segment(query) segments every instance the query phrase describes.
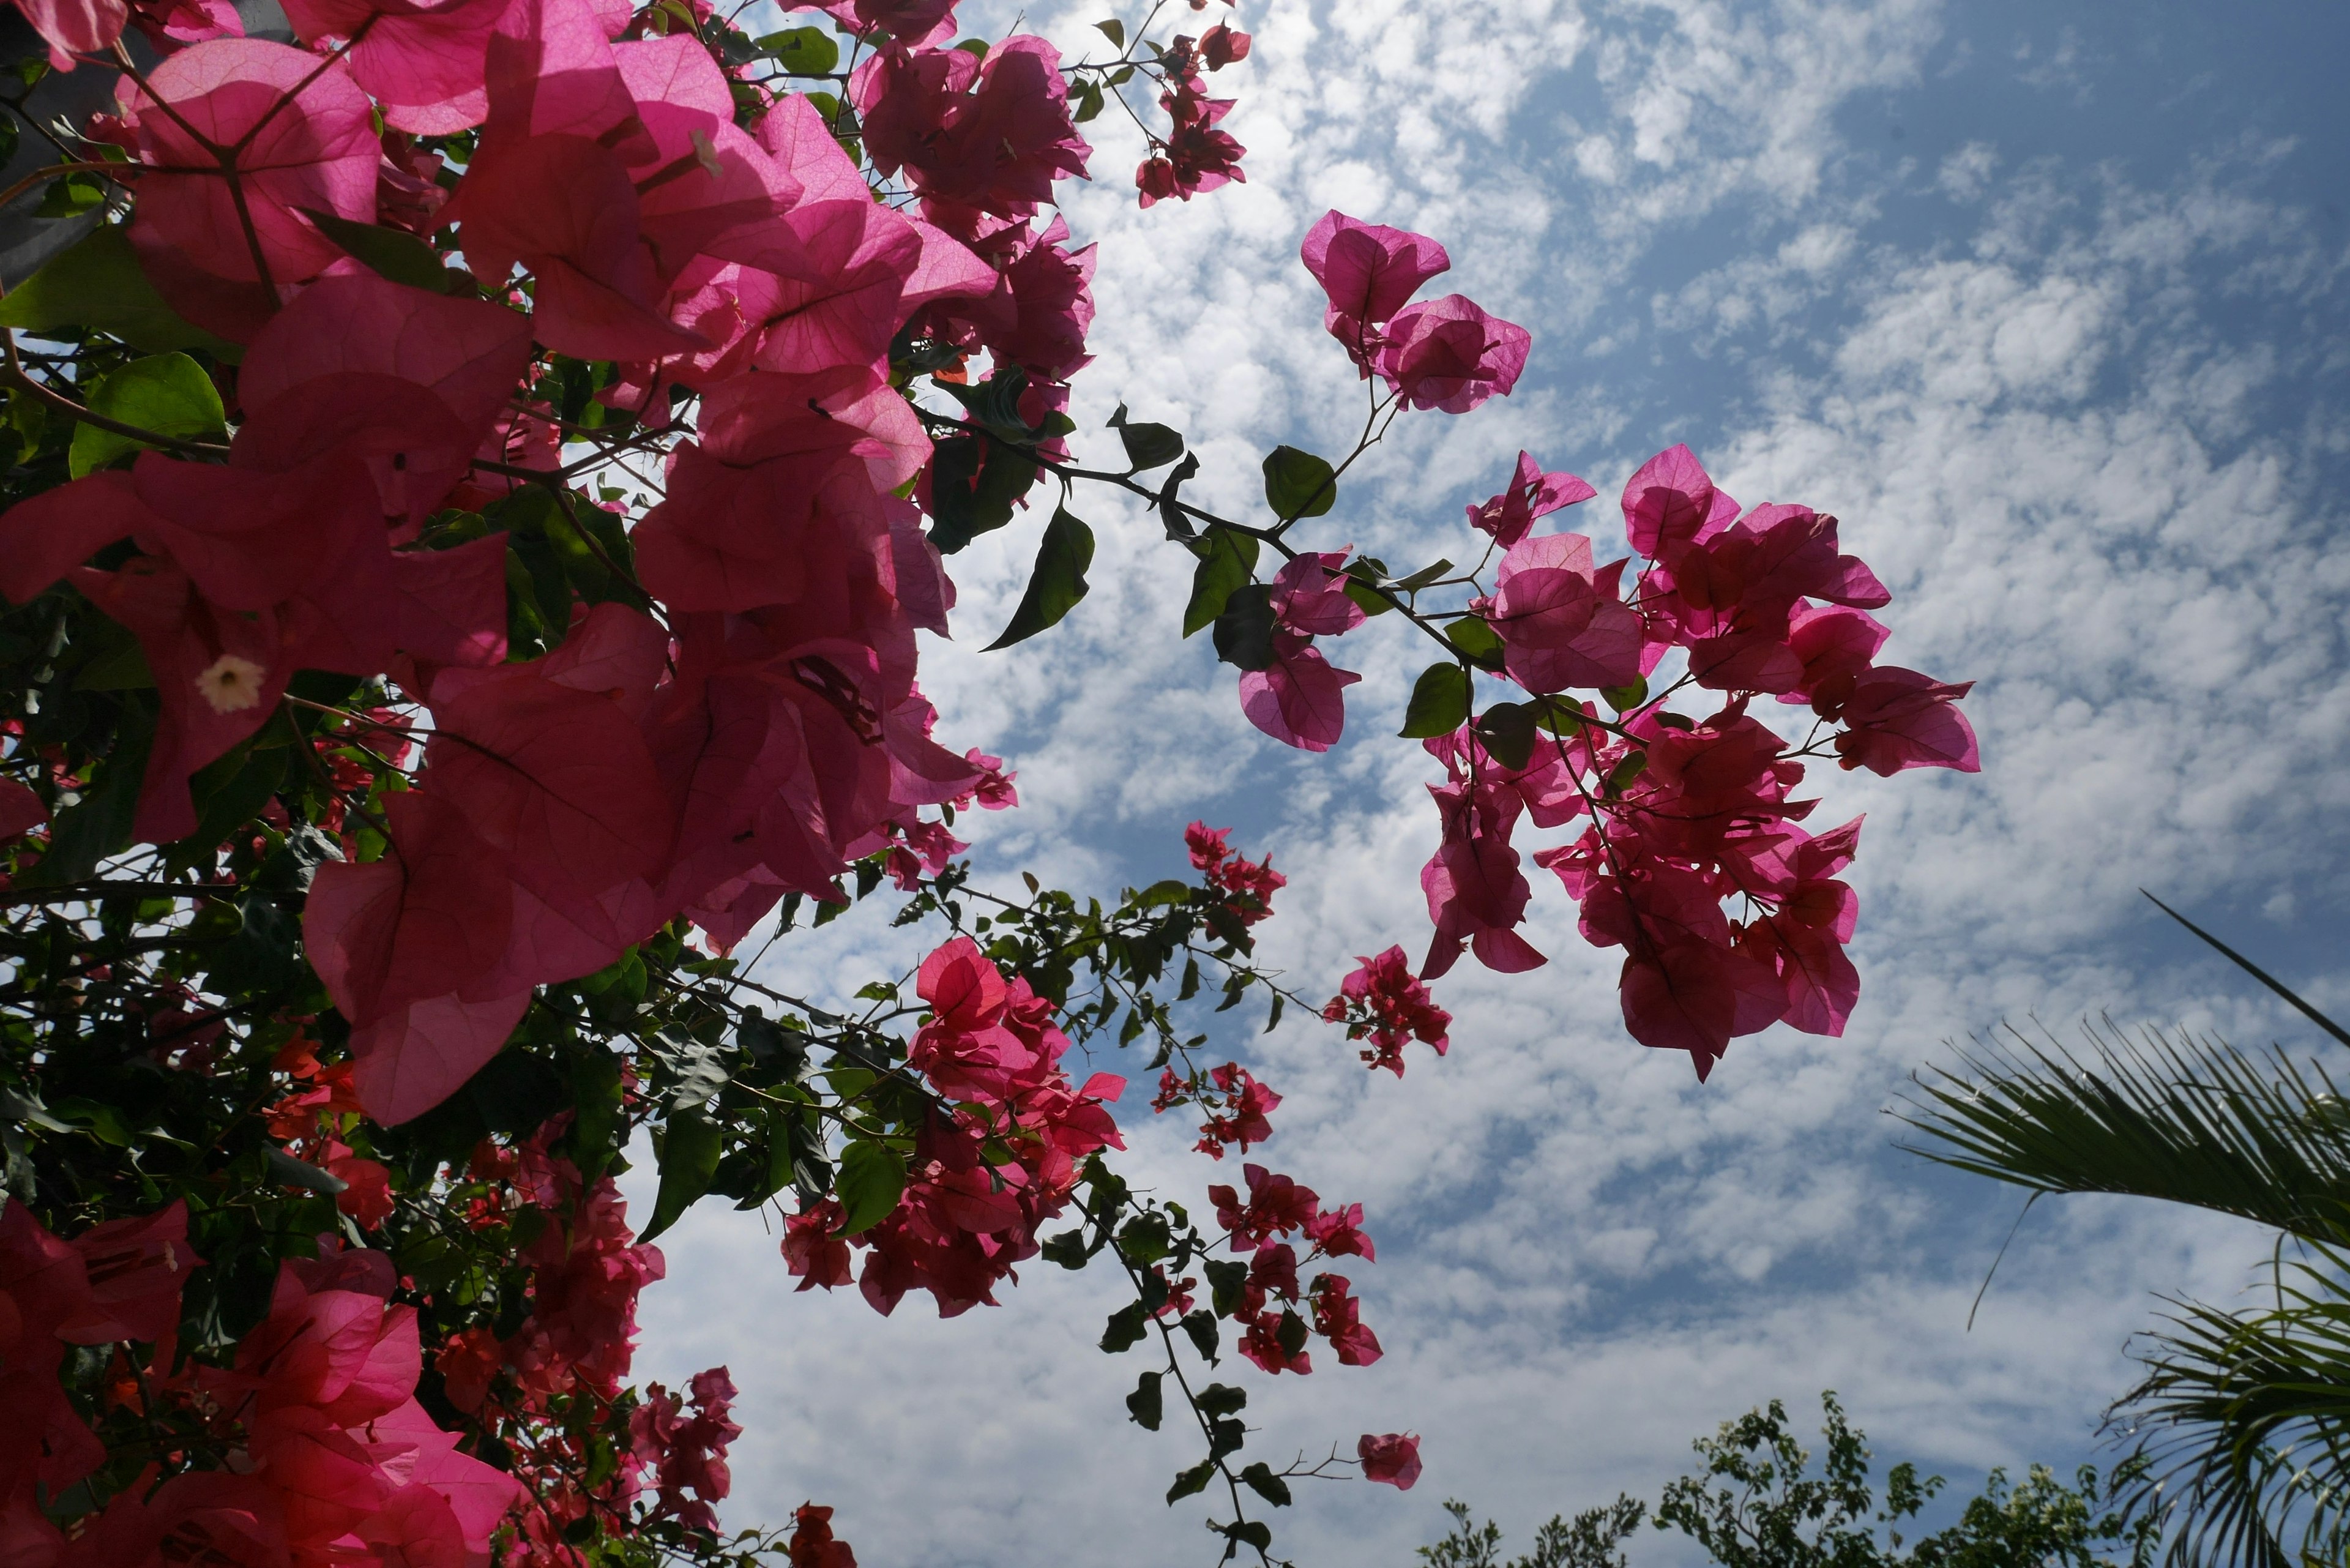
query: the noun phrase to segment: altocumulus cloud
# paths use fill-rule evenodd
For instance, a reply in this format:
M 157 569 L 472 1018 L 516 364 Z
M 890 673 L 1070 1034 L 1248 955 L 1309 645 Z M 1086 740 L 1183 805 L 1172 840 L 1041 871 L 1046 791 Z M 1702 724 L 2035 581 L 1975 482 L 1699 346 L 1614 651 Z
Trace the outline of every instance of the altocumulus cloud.
M 2350 711 L 2342 493 L 2340 224 L 2300 197 L 2327 122 L 2262 126 L 2252 57 L 2158 59 L 2074 18 L 1925 4 L 1354 4 L 1243 11 L 1258 47 L 1233 80 L 1250 183 L 1139 214 L 1111 117 L 1072 225 L 1101 244 L 1100 322 L 1076 413 L 1093 429 L 1118 397 L 1191 437 L 1206 504 L 1248 506 L 1263 442 L 1344 446 L 1363 407 L 1294 247 L 1326 205 L 1439 234 L 1456 258 L 1449 286 L 1534 329 L 1536 357 L 1517 395 L 1461 420 L 1419 415 L 1357 468 L 1326 537 L 1414 562 L 1459 547 L 1461 506 L 1492 492 L 1522 444 L 1603 493 L 1564 522 L 1620 545 L 1611 497 L 1640 458 L 1686 438 L 1742 501 L 1800 500 L 1829 511 L 1896 593 L 1887 659 L 1980 685 L 1970 704 L 1986 760 L 1981 776 L 1818 777 L 1826 823 L 1868 814 L 1858 865 L 1864 1002 L 1842 1041 L 1774 1033 L 1737 1044 L 1707 1087 L 1621 1036 L 1608 959 L 1583 946 L 1555 886 L 1527 928 L 1552 964 L 1509 981 L 1465 967 L 1443 986 L 1456 1051 L 1376 1082 L 1310 1023 L 1229 1044 L 1286 1096 L 1270 1157 L 1326 1196 L 1364 1200 L 1381 1258 L 1355 1280 L 1389 1355 L 1374 1369 L 1251 1384 L 1268 1455 L 1408 1426 L 1424 1434 L 1428 1476 L 1409 1497 L 1335 1485 L 1302 1496 L 1288 1544 L 1301 1563 L 1407 1563 L 1450 1491 L 1514 1527 L 1676 1474 L 1691 1435 L 1759 1400 L 1838 1386 L 1883 1453 L 1923 1458 L 1970 1486 L 1989 1465 L 2081 1457 L 2155 1288 L 2229 1296 L 2259 1238 L 2123 1204 L 2043 1205 L 2021 1235 L 1970 1334 L 1967 1310 L 2016 1204 L 1891 1152 L 1885 1107 L 1911 1069 L 1998 1019 L 2066 1021 L 2102 1009 L 2259 1040 L 2290 1033 L 2273 1012 L 2140 914 L 2139 882 L 2224 914 L 2325 1001 L 2350 993 L 2314 966 L 2340 938 Z M 1094 1351 L 1103 1284 L 1034 1270 L 1001 1308 L 943 1323 L 788 1290 L 774 1241 L 751 1216 L 697 1213 L 665 1240 L 672 1275 L 644 1301 L 650 1376 L 729 1362 L 745 1395 L 733 1518 L 774 1520 L 813 1495 L 871 1563 L 1204 1563 L 1195 1511 L 1159 1504 L 1180 1445 L 1119 1423 L 1133 1367 Z M 1426 758 L 1391 735 L 1419 652 L 1378 623 L 1349 637 L 1342 660 L 1367 672 L 1337 752 L 1298 759 L 1256 735 L 1206 649 L 1176 638 L 1183 574 L 1146 518 L 1080 495 L 1100 539 L 1093 596 L 1057 631 L 1011 654 L 932 660 L 944 735 L 1011 753 L 1024 805 L 981 823 L 980 865 L 1097 888 L 1173 870 L 1183 820 L 1229 822 L 1292 876 L 1268 949 L 1314 992 L 1376 947 L 1426 940 L 1416 873 L 1436 837 Z M 2149 68 L 2226 105 L 2133 160 L 2070 152 L 2071 114 L 2108 113 Z M 920 955 L 903 934 L 853 918 L 771 960 L 802 990 L 843 992 Z M 1033 523 L 958 556 L 960 648 L 992 639 L 1021 591 Z M 1189 1199 L 1206 1178 L 1178 1127 L 1139 1127 L 1137 1179 Z M 1029 14 L 1074 53 L 1097 10 L 1062 5 Z

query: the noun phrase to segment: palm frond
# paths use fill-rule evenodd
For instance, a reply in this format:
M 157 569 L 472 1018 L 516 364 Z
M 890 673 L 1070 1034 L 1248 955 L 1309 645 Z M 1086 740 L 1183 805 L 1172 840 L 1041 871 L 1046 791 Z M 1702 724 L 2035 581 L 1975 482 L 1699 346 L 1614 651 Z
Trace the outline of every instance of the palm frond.
M 2108 1412 L 2107 1429 L 2133 1440 L 2145 1463 L 2137 1483 L 2139 1503 L 2160 1510 L 2172 1528 L 2170 1563 L 2219 1568 L 2293 1568 L 2342 1563 L 2350 1551 L 2350 1301 L 2343 1256 L 2334 1248 L 2317 1248 L 2312 1261 L 2279 1259 L 2273 1265 L 2273 1306 L 2235 1314 L 2176 1300 L 2167 1328 L 2147 1336 L 2145 1379 Z
M 1901 1146 L 1931 1160 L 2040 1192 L 2111 1192 L 2158 1198 L 2250 1219 L 2317 1243 L 2337 1241 L 2350 1225 L 2350 1109 L 2322 1066 L 2294 1064 L 2281 1049 L 2254 1054 L 2181 1031 L 2175 1039 L 2149 1028 L 2134 1040 L 2108 1023 L 2088 1028 L 2090 1051 L 2077 1054 L 2049 1038 L 2036 1043 L 2012 1029 L 1960 1054 L 1958 1070 L 1927 1069 L 1892 1111 L 1925 1140 Z
M 2169 917 L 2252 976 L 2342 1044 L 2350 1046 L 2350 1032 L 2267 972 L 2146 889 L 2140 888 L 2141 893 Z

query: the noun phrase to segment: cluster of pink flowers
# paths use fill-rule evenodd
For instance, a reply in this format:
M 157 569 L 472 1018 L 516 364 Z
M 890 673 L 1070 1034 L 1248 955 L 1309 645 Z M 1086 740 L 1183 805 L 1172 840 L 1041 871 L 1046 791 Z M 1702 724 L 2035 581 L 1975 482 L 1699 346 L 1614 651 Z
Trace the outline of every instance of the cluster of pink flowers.
M 1219 22 L 1200 36 L 1178 36 L 1159 61 L 1162 88 L 1160 102 L 1171 123 L 1166 135 L 1151 134 L 1149 154 L 1137 171 L 1135 181 L 1143 208 L 1172 196 L 1188 202 L 1195 194 L 1246 179 L 1239 161 L 1247 151 L 1231 134 L 1217 128 L 1234 100 L 1210 99 L 1199 68 L 1216 71 L 1249 56 L 1251 36 Z
M 1312 1244 L 1305 1261 L 1350 1255 L 1375 1260 L 1375 1244 L 1360 1229 L 1364 1210 L 1359 1203 L 1320 1210 L 1316 1192 L 1262 1166 L 1243 1166 L 1246 1199 L 1228 1185 L 1211 1186 L 1207 1195 L 1232 1251 L 1251 1255 L 1234 1321 L 1243 1326 L 1241 1354 L 1266 1373 L 1311 1373 L 1307 1319 L 1295 1309 L 1310 1295 L 1311 1331 L 1329 1342 L 1341 1366 L 1369 1366 L 1383 1354 L 1375 1334 L 1362 1322 L 1347 1277 L 1326 1272 L 1301 1288 L 1296 1249 L 1280 1237 L 1297 1233 Z
M 1591 484 L 1522 454 L 1507 487 L 1467 514 L 1502 553 L 1492 590 L 1472 598 L 1451 638 L 1460 657 L 1527 697 L 1424 742 L 1448 776 L 1430 789 L 1442 816 L 1442 841 L 1421 877 L 1435 932 L 1420 978 L 1443 975 L 1465 949 L 1495 971 L 1523 971 L 1546 961 L 1518 931 L 1532 895 L 1511 836 L 1522 814 L 1544 828 L 1590 818 L 1582 838 L 1535 856 L 1583 905 L 1582 930 L 1594 943 L 1627 949 L 1619 991 L 1628 1031 L 1644 1044 L 1689 1051 L 1701 1078 L 1732 1039 L 1782 1021 L 1807 1032 L 1839 1034 L 1857 996 L 1857 975 L 1845 953 L 1857 912 L 1852 889 L 1834 877 L 1853 857 L 1859 822 L 1816 836 L 1797 826 L 1818 803 L 1793 794 L 1825 747 L 1847 769 L 1978 768 L 1974 735 L 1956 704 L 1970 688 L 1875 661 L 1889 630 L 1869 614 L 1891 597 L 1865 564 L 1839 550 L 1836 519 L 1794 504 L 1740 509 L 1683 446 L 1651 458 L 1627 483 L 1621 504 L 1633 556 L 1598 565 L 1586 535 L 1534 532 L 1537 520 L 1595 496 Z M 1413 293 L 1451 264 L 1434 239 L 1331 213 L 1305 238 L 1302 258 L 1326 294 L 1326 325 L 1362 372 L 1387 382 L 1388 409 L 1465 410 L 1515 384 L 1529 336 L 1459 296 L 1412 305 Z M 1271 583 L 1272 659 L 1239 680 L 1243 711 L 1258 728 L 1296 748 L 1326 751 L 1343 730 L 1343 689 L 1358 678 L 1326 662 L 1313 639 L 1351 631 L 1366 615 L 1347 591 L 1347 551 L 1294 553 Z M 1405 1038 L 1441 1044 L 1448 1021 L 1394 950 L 1351 975 L 1325 1014 L 1374 1043 L 1365 1059 L 1399 1072 Z M 1813 710 L 1814 737 L 1793 745 L 1749 711 L 1763 696 Z M 1701 721 L 1670 711 L 1665 700 L 1688 689 L 1722 704 Z M 1669 653 L 1686 665 L 1659 694 L 1648 685 Z M 1561 693 L 1597 690 L 1621 717 Z
M 1243 926 L 1253 925 L 1270 917 L 1272 894 L 1288 884 L 1286 877 L 1271 868 L 1269 854 L 1254 863 L 1229 846 L 1230 829 L 1211 829 L 1196 820 L 1185 829 L 1185 841 L 1191 866 L 1202 873 L 1206 885 L 1222 898 L 1225 909 Z
M 1152 1102 L 1153 1111 L 1163 1112 L 1182 1104 L 1198 1104 L 1209 1112 L 1194 1150 L 1221 1160 L 1230 1146 L 1236 1144 L 1244 1155 L 1253 1144 L 1263 1142 L 1273 1135 L 1268 1115 L 1281 1105 L 1282 1097 L 1237 1064 L 1229 1062 L 1210 1070 L 1204 1083 L 1189 1080 L 1168 1069 L 1162 1071 L 1159 1093 Z
M 190 1562 L 279 1563 L 307 1568 L 359 1562 L 486 1563 L 493 1534 L 523 1494 L 514 1479 L 457 1449 L 457 1436 L 441 1430 L 413 1397 L 422 1365 L 414 1308 L 388 1304 L 396 1282 L 390 1255 L 322 1240 L 317 1258 L 282 1264 L 265 1319 L 239 1343 L 232 1366 L 173 1366 L 182 1284 L 202 1261 L 188 1247 L 183 1203 L 140 1219 L 109 1221 L 64 1243 L 12 1201 L 0 1215 L 0 1382 L 12 1419 L 0 1447 L 0 1540 L 11 1562 L 70 1568 L 137 1568 Z M 228 1468 L 163 1473 L 161 1460 L 67 1536 L 43 1511 L 108 1457 L 57 1381 L 65 1345 L 151 1342 L 151 1368 L 112 1396 L 134 1409 L 169 1403 L 201 1421 L 204 1442 L 234 1456 Z
M 724 1366 L 695 1374 L 689 1386 L 693 1413 L 685 1415 L 683 1399 L 654 1382 L 630 1417 L 631 1456 L 655 1480 L 658 1515 L 674 1518 L 690 1528 L 714 1532 L 718 1522 L 711 1505 L 728 1496 L 732 1479 L 724 1458 L 730 1445 L 743 1429 L 730 1418 L 731 1405 L 737 1392 Z
M 888 373 L 889 346 L 905 329 L 1025 370 L 1035 410 L 1056 407 L 1085 355 L 1092 257 L 1036 212 L 1087 161 L 1053 47 L 1024 34 L 979 56 L 951 47 L 951 5 L 841 0 L 830 13 L 875 44 L 848 86 L 871 161 L 920 199 L 906 210 L 879 201 L 809 99 L 786 96 L 744 130 L 728 74 L 699 36 L 591 0 L 478 0 L 423 9 L 368 0 L 302 0 L 288 9 L 305 49 L 241 36 L 228 10 L 134 82 L 97 130 L 123 148 L 137 198 L 128 236 L 151 280 L 186 318 L 246 348 L 223 389 L 237 429 L 224 465 L 155 452 L 19 504 L 0 519 L 0 591 L 21 602 L 63 576 L 138 636 L 164 701 L 135 831 L 165 843 L 195 827 L 187 779 L 258 730 L 301 669 L 395 680 L 422 720 L 380 719 L 388 752 L 426 736 L 416 787 L 380 803 L 391 852 L 321 869 L 305 919 L 308 950 L 352 1031 L 358 1100 L 378 1120 L 400 1122 L 438 1103 L 505 1041 L 537 986 L 593 972 L 681 913 L 727 947 L 788 891 L 829 899 L 847 864 L 880 849 L 905 881 L 962 849 L 931 809 L 1014 799 L 995 761 L 941 748 L 916 679 L 916 629 L 944 633 L 954 590 L 920 524 L 931 445 Z M 539 348 L 616 364 L 598 400 L 650 434 L 670 427 L 672 388 L 699 394 L 692 434 L 671 452 L 665 496 L 631 531 L 635 570 L 653 602 L 586 608 L 544 657 L 508 663 L 504 538 L 426 538 L 444 506 L 477 507 L 557 464 L 564 439 L 540 386 Z M 487 299 L 391 282 L 356 263 L 319 224 L 331 220 L 454 234 Z M 98 1 L 32 11 L 60 50 L 99 49 L 123 25 Z M 413 137 L 479 131 L 454 190 Z M 136 552 L 110 570 L 81 564 L 126 537 Z
M 1066 1208 L 1084 1158 L 1102 1148 L 1125 1147 L 1107 1106 L 1124 1092 L 1123 1077 L 1097 1073 L 1077 1088 L 1059 1064 L 1070 1043 L 1053 1021 L 1054 1008 L 1018 977 L 1007 978 L 971 939 L 959 936 L 934 951 L 917 971 L 917 992 L 931 1012 L 911 1044 L 908 1064 L 954 1107 L 930 1116 L 917 1135 L 902 1198 L 886 1216 L 850 1237 L 840 1233 L 847 1217 L 838 1199 L 827 1199 L 790 1219 L 781 1248 L 802 1290 L 850 1283 L 853 1245 L 866 1254 L 855 1279 L 868 1303 L 887 1315 L 910 1289 L 928 1289 L 944 1317 L 994 1302 L 993 1286 L 1039 1250 L 1036 1229 Z M 1013 1161 L 991 1165 L 983 1153 L 991 1146 L 1010 1150 Z
M 1341 994 L 1326 1002 L 1322 1015 L 1327 1022 L 1347 1023 L 1348 1038 L 1371 1042 L 1359 1054 L 1368 1066 L 1388 1068 L 1399 1078 L 1404 1075 L 1403 1047 L 1413 1038 L 1432 1046 L 1440 1057 L 1449 1050 L 1450 1012 L 1435 1005 L 1428 988 L 1411 973 L 1408 959 L 1400 946 L 1392 946 L 1376 956 L 1358 958 L 1358 967 L 1342 981 Z

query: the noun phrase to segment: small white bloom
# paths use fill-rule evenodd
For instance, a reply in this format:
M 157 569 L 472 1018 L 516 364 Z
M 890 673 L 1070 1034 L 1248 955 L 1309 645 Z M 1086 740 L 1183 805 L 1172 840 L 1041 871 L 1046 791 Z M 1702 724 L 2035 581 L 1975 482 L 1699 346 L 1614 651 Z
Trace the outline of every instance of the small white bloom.
M 259 704 L 265 668 L 234 654 L 223 654 L 196 677 L 196 686 L 214 712 L 228 713 L 250 710 Z

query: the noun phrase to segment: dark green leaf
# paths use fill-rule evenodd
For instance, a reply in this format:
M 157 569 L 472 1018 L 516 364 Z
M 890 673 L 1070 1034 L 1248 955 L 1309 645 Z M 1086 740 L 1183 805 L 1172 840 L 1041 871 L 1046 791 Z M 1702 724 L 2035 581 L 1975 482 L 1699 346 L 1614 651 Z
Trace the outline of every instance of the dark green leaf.
M 1455 567 L 1449 559 L 1440 558 L 1434 563 L 1396 581 L 1391 587 L 1400 591 L 1414 592 L 1422 589 L 1440 580 Z
M 1215 1315 L 1210 1310 L 1201 1309 L 1186 1314 L 1180 1324 L 1201 1357 L 1212 1365 L 1219 1360 L 1220 1340 Z
M 1216 1468 L 1213 1460 L 1203 1460 L 1179 1474 L 1167 1494 L 1167 1501 L 1170 1505 L 1182 1499 L 1204 1490 L 1215 1474 Z
M 273 1181 L 330 1196 L 343 1192 L 349 1186 L 347 1181 L 317 1166 L 297 1158 L 273 1145 L 265 1149 L 265 1158 Z
M 1147 1333 L 1149 1318 L 1144 1304 L 1138 1301 L 1112 1314 L 1107 1321 L 1104 1334 L 1099 1343 L 1103 1351 L 1113 1354 L 1121 1353 L 1141 1341 Z
M 818 78 L 837 70 L 840 57 L 837 42 L 826 29 L 813 26 L 795 27 L 759 36 L 754 44 L 760 52 L 775 59 L 786 74 Z
M 36 332 L 78 326 L 106 332 L 146 352 L 201 348 L 233 358 L 240 352 L 235 346 L 186 322 L 164 302 L 142 272 L 122 226 L 102 225 L 55 257 L 0 300 L 0 325 Z
M 1490 625 L 1480 617 L 1470 615 L 1455 619 L 1447 629 L 1447 636 L 1453 645 L 1481 669 L 1498 670 L 1503 667 L 1504 656 L 1503 644 Z
M 589 1049 L 573 1058 L 570 1075 L 575 1116 L 567 1141 L 574 1163 L 579 1168 L 583 1179 L 592 1183 L 601 1174 L 617 1149 L 624 1127 L 621 1060 L 610 1050 Z
M 1187 638 L 1215 622 L 1222 613 L 1232 593 L 1251 581 L 1259 553 L 1259 542 L 1253 535 L 1211 524 L 1194 549 L 1201 556 L 1194 574 L 1193 589 L 1183 617 L 1182 634 Z
M 1070 1270 L 1083 1269 L 1088 1258 L 1084 1230 L 1080 1228 L 1058 1233 L 1045 1240 L 1040 1245 L 1040 1254 L 1048 1261 Z
M 435 293 L 449 294 L 464 286 L 464 278 L 443 265 L 440 256 L 428 242 L 404 230 L 358 222 L 319 209 L 301 208 L 305 216 L 337 245 L 375 273 L 393 282 Z
M 1185 446 L 1182 435 L 1162 423 L 1123 423 L 1118 426 L 1131 472 L 1138 472 L 1173 462 L 1184 453 Z
M 1268 506 L 1284 521 L 1323 515 L 1331 510 L 1336 499 L 1335 471 L 1325 459 L 1295 448 L 1282 444 L 1263 461 L 1264 492 Z
M 1283 1478 L 1274 1473 L 1265 1463 L 1259 1461 L 1243 1468 L 1239 1479 L 1274 1506 L 1290 1506 L 1293 1501 L 1291 1490 Z
M 1106 98 L 1099 81 L 1088 78 L 1079 82 L 1070 88 L 1070 95 L 1076 106 L 1071 117 L 1074 123 L 1086 123 L 1100 114 L 1106 103 Z
M 1471 683 L 1468 671 L 1455 663 L 1438 663 L 1428 667 L 1416 680 L 1399 737 L 1429 739 L 1454 732 L 1468 718 L 1471 699 Z
M 1477 719 L 1474 732 L 1486 752 L 1505 767 L 1514 770 L 1524 768 L 1530 759 L 1535 738 L 1538 706 L 1531 703 L 1502 703 L 1490 708 Z
M 638 1240 L 649 1241 L 666 1231 L 691 1204 L 708 1192 L 722 1153 L 723 1131 L 702 1108 L 696 1108 L 673 1112 L 667 1120 L 660 1158 L 660 1182 L 652 1217 Z
M 56 815 L 47 852 L 35 867 L 18 875 L 17 885 L 29 888 L 62 886 L 88 879 L 103 858 L 129 846 L 145 764 L 157 725 L 153 710 L 142 700 L 127 704 L 117 730 L 114 749 L 99 767 L 92 784 L 76 804 Z
M 1203 1414 L 1214 1418 L 1230 1417 L 1247 1407 L 1248 1396 L 1245 1389 L 1219 1383 L 1210 1385 L 1200 1392 L 1194 1402 Z
M 1125 31 L 1121 21 L 1114 18 L 1096 23 L 1095 26 L 1106 36 L 1114 47 L 1123 49 L 1125 46 Z
M 1240 1420 L 1219 1420 L 1209 1422 L 1210 1450 L 1211 1458 L 1221 1459 L 1243 1448 L 1245 1444 L 1246 1428 Z
M 1212 624 L 1212 640 L 1220 659 L 1245 670 L 1264 670 L 1274 663 L 1273 639 L 1274 622 L 1268 585 L 1249 583 L 1232 590 L 1223 609 Z
M 1610 770 L 1604 784 L 1605 792 L 1611 795 L 1619 794 L 1644 773 L 1648 764 L 1648 754 L 1644 748 L 1628 753 Z
M 1015 504 L 1033 484 L 1039 469 L 1032 459 L 998 441 L 975 434 L 944 437 L 936 441 L 931 481 L 932 520 L 929 537 L 943 554 L 956 554 L 978 535 L 1003 526 L 1011 521 Z
M 1162 1373 L 1156 1371 L 1141 1373 L 1136 1390 L 1126 1397 L 1126 1404 L 1132 1419 L 1147 1430 L 1156 1431 L 1159 1428 L 1163 1411 L 1161 1386 Z
M 1200 464 L 1197 453 L 1190 453 L 1170 471 L 1159 493 L 1157 504 L 1167 537 L 1175 540 L 1189 540 L 1193 537 L 1194 531 L 1178 499 L 1179 487 L 1197 473 Z
M 1007 648 L 1056 624 L 1089 591 L 1085 574 L 1093 558 L 1095 540 L 1087 524 L 1058 506 L 1044 532 L 1035 566 L 1021 602 L 1004 632 L 983 652 Z
M 849 1143 L 842 1157 L 835 1188 L 845 1214 L 840 1235 L 857 1235 L 892 1213 L 903 1195 L 907 1171 L 900 1157 L 884 1145 L 868 1141 Z
M 1246 1263 L 1212 1259 L 1204 1261 L 1203 1268 L 1210 1283 L 1212 1306 L 1219 1316 L 1232 1317 L 1238 1310 L 1247 1281 L 1249 1267 Z
M 1272 1533 L 1269 1526 L 1261 1521 L 1242 1521 L 1223 1528 L 1223 1532 L 1233 1545 L 1247 1545 L 1262 1553 L 1269 1550 L 1272 1541 Z
M 93 412 L 159 435 L 193 440 L 224 435 L 224 414 L 218 390 L 203 369 L 184 353 L 172 352 L 130 361 L 101 378 L 89 393 L 87 405 Z M 75 431 L 68 457 L 68 471 L 78 478 L 151 443 L 91 424 L 82 424 Z
M 1637 707 L 1648 697 L 1648 687 L 1645 677 L 1636 677 L 1632 682 L 1625 685 L 1600 689 L 1600 695 L 1615 712 L 1622 713 Z

